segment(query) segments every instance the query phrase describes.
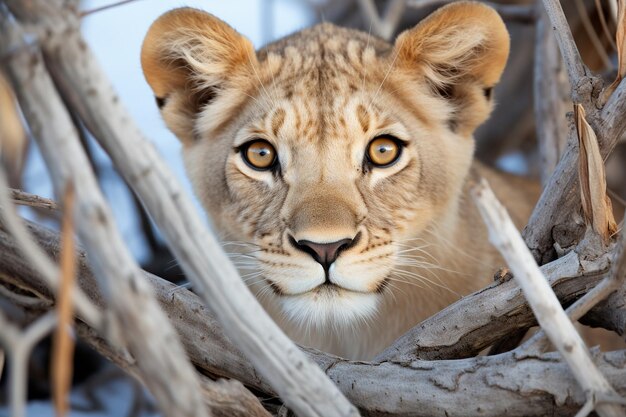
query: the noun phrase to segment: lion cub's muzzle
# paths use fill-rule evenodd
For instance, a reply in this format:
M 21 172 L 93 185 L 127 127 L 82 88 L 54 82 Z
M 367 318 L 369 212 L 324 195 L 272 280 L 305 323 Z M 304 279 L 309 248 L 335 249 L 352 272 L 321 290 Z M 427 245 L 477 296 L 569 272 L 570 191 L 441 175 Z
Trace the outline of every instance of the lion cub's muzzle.
M 353 247 L 358 243 L 361 234 L 359 231 L 354 238 L 347 238 L 332 242 L 326 243 L 320 243 L 304 239 L 297 241 L 292 235 L 289 238 L 290 243 L 297 249 L 308 254 L 324 268 L 327 282 L 329 279 L 329 270 L 331 266 L 337 259 L 340 253 Z

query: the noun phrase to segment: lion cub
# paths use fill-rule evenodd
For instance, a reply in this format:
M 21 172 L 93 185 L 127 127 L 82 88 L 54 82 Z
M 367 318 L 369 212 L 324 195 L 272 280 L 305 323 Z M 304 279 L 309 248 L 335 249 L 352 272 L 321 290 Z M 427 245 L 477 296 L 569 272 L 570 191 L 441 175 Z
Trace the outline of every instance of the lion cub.
M 485 286 L 502 261 L 488 243 L 482 221 L 468 196 L 467 179 L 472 169 L 487 177 L 504 201 L 515 201 L 511 214 L 522 223 L 532 206 L 526 182 L 487 170 L 473 162 L 473 131 L 486 119 L 492 107 L 491 92 L 503 71 L 509 51 L 509 35 L 495 10 L 475 2 L 457 2 L 440 9 L 414 27 L 399 35 L 392 45 L 361 32 L 323 23 L 289 36 L 256 52 L 250 42 L 218 18 L 198 10 L 183 7 L 164 14 L 151 26 L 143 45 L 141 60 L 146 79 L 153 90 L 166 124 L 182 141 L 185 164 L 196 193 L 224 238 L 247 284 L 278 323 L 297 342 L 349 358 L 369 359 L 408 329 L 469 292 Z

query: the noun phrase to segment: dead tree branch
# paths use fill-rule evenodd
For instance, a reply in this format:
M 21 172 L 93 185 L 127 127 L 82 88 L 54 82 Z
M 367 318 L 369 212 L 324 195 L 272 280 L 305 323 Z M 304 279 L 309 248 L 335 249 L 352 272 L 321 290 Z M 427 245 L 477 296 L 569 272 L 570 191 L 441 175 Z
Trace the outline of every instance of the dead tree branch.
M 75 186 L 77 198 L 76 209 L 76 225 L 80 237 L 94 259 L 95 272 L 108 297 L 108 301 L 119 322 L 124 322 L 124 326 L 118 326 L 125 343 L 129 344 L 145 376 L 145 380 L 165 415 L 196 416 L 207 416 L 199 394 L 199 383 L 196 375 L 186 358 L 182 347 L 167 319 L 156 303 L 152 294 L 113 223 L 112 217 L 96 182 L 78 138 L 75 128 L 60 99 L 39 55 L 24 50 L 12 56 L 6 64 L 9 76 L 12 80 L 22 109 L 43 154 L 52 177 L 56 195 L 63 195 L 69 183 Z M 16 23 L 9 23 L 6 19 L 1 23 L 3 41 L 21 37 L 21 32 Z M 148 344 L 144 342 L 149 339 L 153 342 Z
M 203 401 L 212 412 L 214 417 L 271 417 L 257 398 L 238 381 L 233 379 L 219 379 L 215 382 L 206 376 L 200 375 Z M 135 363 L 113 349 L 110 345 L 88 326 L 79 322 L 77 326 L 78 336 L 98 352 L 139 382 L 145 385 L 140 372 Z
M 357 416 L 358 412 L 348 399 L 368 415 L 466 415 L 473 412 L 488 415 L 570 415 L 584 405 L 582 413 L 593 408 L 596 400 L 621 401 L 611 385 L 621 394 L 626 393 L 625 350 L 591 357 L 575 332 L 564 329 L 570 325 L 548 285 L 553 285 L 562 302 L 573 302 L 606 275 L 612 252 L 606 247 L 592 259 L 586 259 L 575 249 L 558 260 L 532 270 L 537 285 L 550 297 L 549 311 L 556 311 L 558 327 L 532 303 L 542 323 L 563 354 L 534 354 L 522 348 L 494 357 L 448 360 L 472 356 L 515 329 L 525 329 L 536 322 L 515 280 L 498 284 L 464 298 L 410 331 L 372 363 L 354 362 L 309 350 L 299 350 L 272 322 L 242 282 L 239 275 L 155 150 L 146 142 L 122 106 L 79 31 L 80 14 L 77 0 L 1 0 L 10 7 L 17 20 L 5 19 L 0 26 L 0 39 L 12 48 L 5 62 L 33 134 L 37 137 L 55 181 L 57 196 L 73 181 L 78 189 L 77 227 L 89 254 L 97 281 L 93 277 L 82 253 L 78 253 L 81 293 L 95 313 L 77 304 L 81 333 L 90 344 L 149 386 L 167 415 L 204 415 L 203 403 L 212 415 L 244 413 L 233 405 L 239 394 L 258 415 L 266 415 L 256 398 L 236 382 L 227 387 L 197 376 L 185 358 L 212 376 L 232 377 L 269 395 L 278 395 L 301 416 Z M 76 132 L 56 91 L 67 97 L 67 104 L 102 144 L 156 221 L 201 298 L 141 271 L 128 254 L 79 147 Z M 544 0 L 572 82 L 572 98 L 584 105 L 605 157 L 626 131 L 625 83 L 621 82 L 604 107 L 597 105 L 598 80 L 589 75 L 578 53 L 558 1 Z M 562 243 L 564 234 L 573 243 L 571 215 L 579 210 L 576 182 L 577 144 L 572 140 L 550 179 L 524 236 L 538 260 L 551 260 L 552 242 Z M 52 284 L 43 285 L 36 271 L 15 250 L 15 242 L 0 230 L 0 290 L 24 310 L 47 309 L 56 298 Z M 613 327 L 626 323 L 622 282 L 609 277 L 572 309 L 579 315 L 602 295 L 619 288 L 601 307 Z M 364 0 L 376 32 L 387 37 L 395 30 L 405 6 L 404 0 L 392 0 L 383 20 L 370 2 Z M 125 327 L 117 327 L 136 358 L 127 357 L 114 334 L 98 328 L 98 337 L 90 337 L 107 308 L 112 306 L 118 317 L 128 317 Z M 34 47 L 13 47 L 24 39 L 17 33 L 20 23 L 33 29 L 46 62 Z M 40 244 L 52 254 L 58 254 L 58 241 L 41 239 L 47 233 L 32 229 Z M 598 404 L 601 415 L 618 415 L 616 404 Z M 533 262 L 528 260 L 513 269 L 520 277 Z M 0 204 L 14 215 L 6 192 Z M 4 222 L 7 229 L 22 224 L 13 217 Z M 15 292 L 14 285 L 32 292 L 32 297 Z M 8 348 L 9 358 L 14 361 L 14 349 Z M 17 232 L 18 241 L 28 233 Z
M 626 280 L 626 233 L 622 233 L 621 239 L 614 256 L 609 274 L 595 287 L 569 307 L 566 311 L 570 319 L 575 322 L 582 318 L 586 314 L 594 307 L 607 298 L 613 293 L 619 290 L 623 287 Z M 544 346 L 544 333 L 541 331 L 536 334 L 524 344 L 524 351 L 536 353 L 543 350 Z M 618 296 L 616 299 L 623 298 Z
M 23 255 L 29 259 L 32 263 L 45 278 L 48 288 L 56 293 L 59 289 L 59 280 L 60 272 L 58 267 L 49 258 L 32 240 L 28 232 L 23 225 L 21 219 L 17 214 L 8 194 L 8 183 L 4 171 L 0 166 L 0 223 L 9 230 L 16 239 Z M 73 297 L 76 307 L 81 313 L 85 321 L 97 329 L 103 329 L 103 319 L 99 312 L 92 305 L 82 292 L 76 291 Z
M 497 2 L 483 1 L 481 2 L 495 9 L 501 16 L 504 21 L 513 21 L 523 23 L 533 23 L 536 18 L 536 7 L 532 4 L 502 4 Z M 442 6 L 459 0 L 406 0 L 408 7 L 417 8 L 425 8 Z
M 469 296 L 465 297 L 413 328 L 377 357 L 377 360 L 409 361 L 415 359 L 449 359 L 473 356 L 515 330 L 525 330 L 537 324 L 517 284 L 512 280 L 500 283 L 496 283 Z M 541 267 L 542 273 L 564 304 L 572 301 L 601 280 L 610 263 L 611 253 L 607 253 L 589 261 L 575 249 L 563 257 Z
M 545 186 L 544 191 L 531 216 L 523 234 L 525 240 L 539 264 L 544 263 L 554 258 L 554 242 L 563 247 L 570 246 L 577 241 L 583 231 L 572 214 L 580 211 L 580 196 L 578 192 L 576 171 L 578 160 L 578 145 L 575 135 L 570 135 L 566 149 L 552 175 Z M 605 160 L 626 131 L 626 120 L 623 116 L 626 111 L 626 83 L 621 81 L 604 106 L 598 102 L 600 94 L 600 81 L 588 73 L 581 60 L 561 8 L 557 0 L 543 0 L 544 5 L 547 11 L 569 73 L 573 102 L 582 104 L 588 116 L 587 120 L 597 136 L 601 155 Z
M 549 18 L 552 29 L 556 37 L 569 77 L 570 83 L 573 88 L 573 93 L 577 92 L 577 89 L 579 85 L 587 75 L 588 71 L 585 67 L 574 40 L 571 30 L 564 13 L 559 0 L 543 0 L 543 4 L 546 12 Z M 574 102 L 578 102 L 576 95 L 573 95 Z
M 585 392 L 589 401 L 598 398 L 619 398 L 616 392 L 595 366 L 586 345 L 561 307 L 560 303 L 533 258 L 505 209 L 497 199 L 484 179 L 471 191 L 489 231 L 489 239 L 500 252 L 511 269 L 516 281 L 522 289 L 542 329 L 564 358 L 578 382 Z M 600 416 L 623 416 L 623 410 L 617 404 L 599 403 L 596 408 Z
M 0 328 L 3 330 L 0 333 L 0 343 L 6 350 L 9 361 L 10 369 L 9 383 L 10 389 L 9 400 L 12 417 L 23 417 L 25 414 L 25 409 L 27 393 L 27 375 L 28 361 L 31 351 L 38 342 L 52 331 L 57 322 L 56 314 L 52 311 L 47 313 L 28 326 L 25 330 L 21 330 L 8 321 L 4 315 L 0 310 Z
M 14 189 L 10 189 L 10 196 L 13 204 L 26 206 L 38 208 L 47 210 L 51 211 L 55 211 L 59 209 L 58 205 L 52 200 L 28 193 L 21 190 Z
M 573 415 L 585 402 L 585 395 L 578 387 L 567 366 L 557 354 L 531 355 L 514 352 L 492 357 L 481 357 L 451 361 L 447 360 L 424 361 L 411 358 L 368 363 L 352 362 L 311 350 L 306 350 L 307 356 L 318 364 L 338 385 L 347 396 L 367 415 L 446 415 L 466 415 L 478 406 L 485 415 L 542 415 L 553 413 L 557 415 Z M 189 356 L 196 365 L 212 375 L 235 378 L 252 387 L 269 395 L 275 395 L 274 389 L 261 378 L 236 345 L 228 339 L 224 332 L 197 296 L 155 276 L 144 273 L 158 298 L 180 335 Z M 0 232 L 0 280 L 7 274 L 20 281 L 23 287 L 42 293 L 44 297 L 52 297 L 51 293 L 43 288 L 37 275 L 23 259 L 12 255 L 14 243 L 5 233 Z M 480 304 L 484 316 L 500 314 L 514 323 L 519 310 L 514 299 L 509 310 L 500 311 L 498 301 L 491 303 L 492 298 L 500 299 L 499 292 L 515 280 L 511 280 L 468 297 L 449 307 L 462 313 L 466 305 L 460 303 L 467 299 L 473 304 Z M 595 355 L 594 363 L 620 393 L 626 393 L 626 363 L 624 351 Z M 79 283 L 95 304 L 101 305 L 102 299 L 83 255 L 79 254 Z M 58 235 L 36 226 L 30 228 L 42 247 L 51 253 L 58 253 Z M 476 317 L 470 313 L 461 321 L 448 320 L 440 323 L 449 329 L 459 326 L 467 332 L 461 339 L 460 344 L 475 331 L 471 323 Z M 597 277 L 578 289 L 570 288 L 570 295 L 583 293 L 597 281 Z M 515 286 L 514 290 L 521 298 L 519 287 Z M 581 277 L 570 282 L 582 281 L 588 277 Z M 460 317 L 451 313 L 450 318 Z M 496 319 L 502 326 L 504 321 Z
M 537 138 L 541 160 L 541 176 L 542 184 L 545 184 L 556 167 L 568 136 L 568 125 L 566 117 L 567 108 L 564 98 L 568 98 L 568 94 L 570 90 L 554 32 L 550 28 L 548 17 L 543 9 L 536 23 L 535 37 L 534 68 L 534 107 Z

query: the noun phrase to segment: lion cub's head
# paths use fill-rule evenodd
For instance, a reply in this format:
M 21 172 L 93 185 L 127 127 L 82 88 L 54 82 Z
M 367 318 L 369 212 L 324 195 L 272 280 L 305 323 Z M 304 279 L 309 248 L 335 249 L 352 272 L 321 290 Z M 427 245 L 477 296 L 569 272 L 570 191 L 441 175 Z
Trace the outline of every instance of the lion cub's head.
M 266 304 L 277 308 L 289 319 L 315 325 L 347 323 L 373 315 L 407 241 L 435 222 L 453 222 L 461 189 L 473 157 L 473 130 L 486 119 L 491 108 L 491 89 L 498 80 L 508 57 L 509 39 L 504 24 L 494 10 L 477 3 L 455 3 L 441 9 L 397 38 L 393 46 L 363 33 L 324 23 L 297 33 L 255 52 L 250 42 L 218 18 L 198 10 L 183 7 L 163 15 L 151 27 L 143 44 L 142 66 L 168 127 L 182 140 L 185 163 L 196 192 L 226 240 L 249 243 L 237 262 L 258 294 L 267 294 Z

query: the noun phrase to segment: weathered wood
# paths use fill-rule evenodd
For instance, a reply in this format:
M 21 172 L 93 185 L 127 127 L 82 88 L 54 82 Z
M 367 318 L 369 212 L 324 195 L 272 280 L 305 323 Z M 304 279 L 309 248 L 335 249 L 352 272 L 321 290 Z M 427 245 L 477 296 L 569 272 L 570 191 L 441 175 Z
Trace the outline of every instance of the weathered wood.
M 570 135 L 566 147 L 557 166 L 548 181 L 523 233 L 524 239 L 537 261 L 542 264 L 553 259 L 555 255 L 554 242 L 563 247 L 569 246 L 580 238 L 584 229 L 575 215 L 580 209 L 580 196 L 578 192 L 578 179 L 576 174 L 578 159 L 578 145 L 575 135 Z M 587 114 L 587 120 L 597 136 L 601 155 L 605 160 L 626 131 L 626 120 L 623 116 L 626 112 L 626 83 L 622 80 L 604 106 L 597 102 L 601 86 L 601 80 L 589 74 L 580 58 L 558 0 L 543 0 L 564 59 L 568 72 L 572 89 L 571 95 L 574 102 L 582 104 Z
M 203 400 L 207 408 L 211 410 L 214 417 L 271 417 L 270 413 L 263 407 L 258 398 L 247 389 L 239 381 L 232 379 L 219 379 L 215 381 L 201 374 L 200 378 Z M 125 356 L 117 352 L 91 328 L 83 323 L 77 323 L 77 334 L 84 341 L 110 361 L 141 383 L 146 384 L 141 378 L 141 374 L 134 363 Z
M 566 102 L 569 102 L 569 86 L 555 36 L 550 26 L 545 10 L 542 10 L 536 24 L 533 81 L 533 106 L 535 118 L 537 139 L 541 161 L 540 171 L 542 184 L 545 184 L 556 167 L 565 144 L 569 129 L 565 112 L 572 109 L 566 107 Z
M 407 357 L 402 360 L 368 363 L 348 361 L 312 350 L 305 350 L 306 354 L 322 368 L 365 415 L 459 415 L 478 414 L 477 407 L 487 416 L 515 415 L 571 415 L 585 403 L 584 393 L 579 389 L 566 364 L 561 361 L 558 354 L 534 355 L 526 356 L 514 351 L 503 355 L 456 360 L 423 361 Z M 275 395 L 275 391 L 259 375 L 237 347 L 228 338 L 199 298 L 187 290 L 176 286 L 153 275 L 145 273 L 164 309 L 177 329 L 192 361 L 202 370 L 216 376 L 236 378 L 245 384 L 269 395 Z M 517 298 L 522 296 L 520 288 L 512 280 L 464 298 L 472 304 L 480 303 L 482 311 L 476 316 L 466 315 L 459 322 L 449 321 L 440 324 L 452 330 L 456 325 L 467 332 L 466 337 L 471 337 L 474 332 L 472 322 L 497 315 L 510 318 L 510 322 L 494 318 L 505 328 L 518 317 Z M 53 296 L 45 288 L 27 263 L 15 253 L 14 242 L 6 233 L 0 231 L 0 286 L 5 275 L 20 281 L 23 288 L 31 288 L 47 297 Z M 597 355 L 593 362 L 621 394 L 626 392 L 626 351 Z M 82 288 L 95 304 L 101 304 L 102 300 L 83 253 L 79 255 L 79 281 Z M 37 226 L 30 225 L 31 231 L 42 247 L 52 255 L 58 252 L 58 235 Z M 563 279 L 564 283 L 580 281 L 586 284 L 568 289 L 579 296 L 600 278 L 583 276 L 575 279 Z M 500 291 L 511 297 L 511 310 L 494 308 L 500 301 L 490 304 L 490 300 L 500 298 Z M 472 303 L 473 296 L 482 301 Z M 456 320 L 459 315 L 449 315 Z
M 51 211 L 55 211 L 59 209 L 57 204 L 52 200 L 45 198 L 19 190 L 15 189 L 11 189 L 10 192 L 12 202 L 17 205 L 22 205 L 32 207 L 39 208 Z
M 576 94 L 579 83 L 583 81 L 588 71 L 585 67 L 579 52 L 576 46 L 571 30 L 564 13 L 559 0 L 543 0 L 542 2 L 545 10 L 549 18 L 550 24 L 555 35 L 569 76 L 570 83 L 574 89 L 573 94 L 574 101 L 579 102 Z
M 316 361 L 366 414 L 437 415 L 444 413 L 467 415 L 479 402 L 482 409 L 475 412 L 490 415 L 543 414 L 547 412 L 570 414 L 584 402 L 584 394 L 575 390 L 575 382 L 569 377 L 567 367 L 554 356 L 521 356 L 519 351 L 493 359 L 423 362 L 414 359 L 473 355 L 479 347 L 499 332 L 506 332 L 518 325 L 522 328 L 532 322 L 532 315 L 514 282 L 507 282 L 482 291 L 463 300 L 476 316 L 460 309 L 458 304 L 422 324 L 422 330 L 413 331 L 413 339 L 405 338 L 403 347 L 381 363 L 353 363 L 312 351 L 307 355 Z M 137 135 L 133 125 L 118 106 L 109 88 L 84 77 L 94 69 L 97 82 L 102 75 L 88 51 L 76 61 L 86 65 L 87 70 L 63 67 L 63 59 L 77 58 L 62 51 L 82 44 L 75 28 L 70 23 L 68 32 L 61 36 L 55 35 L 50 43 L 43 43 L 50 66 L 54 71 L 57 81 L 85 122 L 100 138 L 111 153 L 135 151 L 141 147 L 120 148 L 127 128 L 132 140 Z M 167 286 L 158 278 L 150 277 L 164 308 L 176 325 L 191 356 L 198 366 L 218 375 L 233 375 L 268 393 L 274 393 L 275 389 L 255 373 L 255 369 L 226 336 L 198 298 L 183 290 L 177 291 Z M 575 253 L 550 266 L 564 268 L 555 273 L 557 290 L 561 284 L 568 301 L 587 291 L 586 287 L 597 281 L 607 254 L 589 264 Z M 537 235 L 541 245 L 534 253 L 547 260 L 554 237 L 553 230 L 571 232 L 571 225 L 565 217 L 576 211 L 578 203 L 558 186 L 563 177 L 557 177 L 551 184 L 552 197 L 565 198 L 567 204 L 541 208 L 544 218 Z M 160 162 L 153 157 L 151 148 L 142 164 L 132 167 L 127 166 L 138 161 L 117 154 L 118 162 L 135 181 L 135 187 L 155 192 L 155 180 L 165 181 L 166 194 L 176 200 L 164 212 L 158 198 L 151 200 L 154 214 L 168 216 L 167 210 L 185 208 L 177 199 L 176 186 L 170 188 L 169 177 L 160 176 Z M 602 372 L 608 371 L 610 380 L 622 393 L 624 388 L 624 352 L 594 359 Z M 188 252 L 186 247 L 180 248 L 179 257 L 191 263 L 187 268 L 202 279 L 211 263 L 195 257 L 213 253 L 212 245 L 208 251 Z M 199 224 L 193 220 L 169 231 L 169 239 L 187 239 L 188 233 Z M 619 132 L 623 112 L 612 116 L 615 124 L 605 125 L 605 132 Z M 82 102 L 87 89 L 92 87 L 95 82 L 96 105 Z M 43 7 L 43 1 L 21 2 L 13 1 L 17 8 Z M 215 277 L 238 278 L 230 269 L 217 267 Z M 559 273 L 578 275 L 590 271 L 599 275 L 560 279 Z M 196 284 L 205 298 L 211 299 L 206 293 L 221 289 Z M 51 22 L 65 24 L 67 19 L 57 15 L 45 17 Z M 201 233 L 193 246 L 213 242 Z M 242 350 L 252 351 L 252 346 L 234 339 Z M 96 286 L 92 286 L 89 294 L 98 299 L 99 293 Z M 625 105 L 623 99 L 615 103 L 615 108 Z M 495 305 L 501 307 L 496 313 L 488 308 Z M 594 116 L 597 123 L 604 123 L 599 114 Z M 490 304 L 489 296 L 496 296 L 496 304 Z M 516 371 L 529 373 L 527 378 L 524 374 L 508 375 Z M 419 343 L 412 347 L 407 344 L 417 339 Z M 57 2 L 45 2 L 54 9 Z M 220 308 L 221 304 L 211 304 L 212 309 Z M 581 91 L 592 91 L 588 84 Z M 607 307 L 608 315 L 617 312 Z M 73 46 L 62 45 L 68 39 Z M 239 289 L 231 286 L 225 292 Z M 5 255 L 0 252 L 0 265 Z M 122 128 L 110 126 L 111 121 Z M 101 120 L 112 116 L 109 122 Z M 19 268 L 14 273 L 21 275 Z
M 504 21 L 517 22 L 527 24 L 534 23 L 536 16 L 536 9 L 534 4 L 503 4 L 499 2 L 483 1 L 481 2 L 495 9 L 500 15 Z M 407 0 L 407 6 L 414 8 L 431 8 L 445 5 L 458 0 Z
M 75 211 L 75 219 L 78 235 L 92 257 L 95 274 L 106 295 L 108 306 L 121 325 L 117 326 L 124 343 L 128 344 L 144 376 L 144 380 L 155 397 L 161 411 L 168 416 L 209 416 L 202 402 L 198 378 L 187 358 L 176 333 L 156 302 L 152 293 L 114 224 L 109 208 L 104 200 L 79 140 L 76 130 L 52 81 L 48 75 L 41 56 L 35 51 L 22 49 L 11 56 L 6 63 L 6 69 L 14 87 L 26 119 L 43 155 L 51 175 L 56 195 L 61 197 L 70 184 L 75 188 L 77 197 Z M 2 44 L 8 45 L 23 35 L 17 23 L 6 20 L 0 22 Z
M 536 321 L 515 281 L 510 280 L 502 283 L 497 282 L 486 288 L 463 298 L 423 322 L 409 331 L 377 357 L 377 360 L 393 360 L 408 361 L 414 359 L 450 359 L 477 355 L 480 351 L 516 330 L 524 330 L 536 325 Z M 579 255 L 575 250 L 563 257 L 543 266 L 541 270 L 561 301 L 566 304 L 574 300 L 598 282 L 604 276 L 609 264 L 612 254 L 606 253 L 591 261 Z
M 607 300 L 611 294 L 622 289 L 626 280 L 626 233 L 622 233 L 620 241 L 617 245 L 617 249 L 611 262 L 611 268 L 608 274 L 599 284 L 569 307 L 566 311 L 570 319 L 575 322 L 579 320 L 593 308 L 604 300 Z M 524 350 L 533 352 L 540 351 L 544 348 L 544 333 L 541 330 L 524 344 Z M 620 315 L 615 313 L 624 310 L 624 303 L 619 308 L 614 306 L 611 311 L 605 311 L 605 316 L 618 319 Z M 608 326 L 609 329 L 617 332 L 622 336 L 624 333 L 624 322 L 619 326 Z M 623 295 L 617 293 L 613 299 L 624 299 Z M 593 234 L 589 237 L 597 241 L 598 237 Z
M 0 311 L 0 328 L 3 330 L 0 333 L 0 346 L 6 349 L 9 365 L 9 404 L 12 417 L 21 417 L 25 416 L 27 394 L 28 372 L 28 362 L 30 354 L 35 346 L 39 342 L 53 330 L 57 323 L 56 313 L 52 310 L 36 320 L 25 329 L 21 330 L 7 320 L 2 311 Z
M 10 200 L 8 182 L 4 172 L 0 166 L 0 207 L 2 210 L 0 213 L 0 224 L 4 224 L 5 228 L 14 236 L 20 248 L 22 253 L 40 272 L 46 281 L 47 287 L 56 292 L 59 290 L 59 281 L 60 271 L 56 264 L 52 262 L 46 254 L 33 242 L 23 224 Z M 73 300 L 76 309 L 80 310 L 81 314 L 88 323 L 98 329 L 102 329 L 104 324 L 102 316 L 91 304 L 81 291 L 78 291 L 73 294 Z
M 26 3 L 16 0 L 4 0 L 19 19 L 49 28 L 54 21 L 66 30 L 54 32 L 40 41 L 47 64 L 72 108 L 109 154 L 120 172 L 135 191 L 163 233 L 186 275 L 232 339 L 291 408 L 301 416 L 357 416 L 358 412 L 332 383 L 297 347 L 274 323 L 243 282 L 234 266 L 193 205 L 190 198 L 152 146 L 144 139 L 115 94 L 111 85 L 78 30 L 78 12 L 72 7 L 61 7 L 65 4 L 74 7 L 75 2 L 58 0 L 37 0 Z
M 489 239 L 500 252 L 513 272 L 514 278 L 522 289 L 542 329 L 564 358 L 578 382 L 585 392 L 588 400 L 593 402 L 595 398 L 618 398 L 617 394 L 609 383 L 596 367 L 585 343 L 562 308 L 559 301 L 539 268 L 506 210 L 494 195 L 486 180 L 483 180 L 472 189 L 472 195 L 489 230 Z M 595 408 L 600 416 L 623 416 L 624 412 L 619 405 L 607 403 L 598 403 Z

